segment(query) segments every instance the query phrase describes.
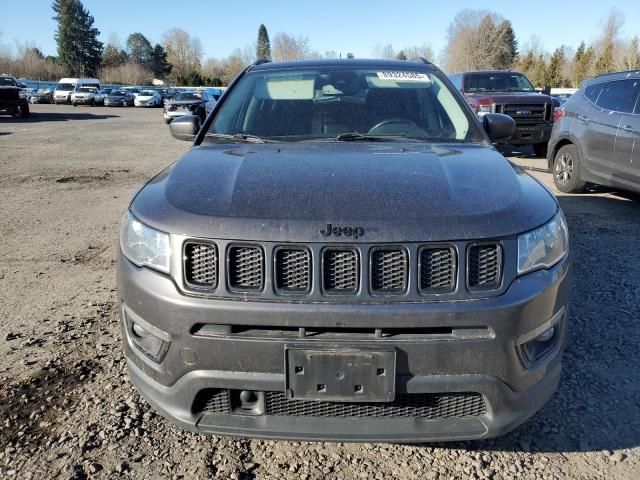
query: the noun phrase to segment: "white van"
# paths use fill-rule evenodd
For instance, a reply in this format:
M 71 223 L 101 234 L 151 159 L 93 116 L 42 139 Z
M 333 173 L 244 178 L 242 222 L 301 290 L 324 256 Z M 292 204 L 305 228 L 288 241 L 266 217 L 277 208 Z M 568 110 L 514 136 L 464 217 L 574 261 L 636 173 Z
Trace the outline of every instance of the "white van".
M 82 87 L 90 87 L 99 90 L 100 88 L 100 80 L 93 78 L 61 78 L 57 85 L 54 94 L 54 103 L 58 104 L 61 103 L 71 103 L 71 96 L 73 92 Z
M 62 78 L 58 83 L 54 92 L 54 103 L 58 104 L 61 103 L 71 103 L 71 94 L 75 91 L 76 85 L 79 79 L 77 78 Z

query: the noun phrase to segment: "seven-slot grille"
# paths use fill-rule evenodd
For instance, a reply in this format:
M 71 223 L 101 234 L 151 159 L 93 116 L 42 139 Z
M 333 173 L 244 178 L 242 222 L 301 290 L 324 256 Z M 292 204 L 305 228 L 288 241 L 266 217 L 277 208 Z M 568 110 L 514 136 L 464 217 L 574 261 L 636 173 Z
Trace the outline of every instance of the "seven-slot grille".
M 401 248 L 375 248 L 371 254 L 371 288 L 373 292 L 380 293 L 401 293 L 406 292 L 408 280 L 408 259 L 406 251 Z
M 231 289 L 235 290 L 254 291 L 259 291 L 263 289 L 264 275 L 264 258 L 262 249 L 256 246 L 242 245 L 233 246 L 229 247 L 228 254 L 227 263 L 229 285 Z
M 496 244 L 482 244 L 478 245 L 473 245 L 469 248 L 468 255 L 468 285 L 471 290 L 489 290 L 497 288 L 500 285 L 501 277 L 502 255 L 500 246 Z
M 323 251 L 323 291 L 330 293 L 354 293 L 358 292 L 360 273 L 358 253 L 355 249 L 347 248 L 328 248 Z
M 183 245 L 183 278 L 187 289 L 205 292 L 222 291 L 225 285 L 230 293 L 265 293 L 265 287 L 270 285 L 275 295 L 312 295 L 315 299 L 318 294 L 363 295 L 405 295 L 413 284 L 412 290 L 425 295 L 458 293 L 457 280 L 459 275 L 464 275 L 462 282 L 470 292 L 497 290 L 502 283 L 502 246 L 496 242 L 471 243 L 465 246 L 443 245 L 425 245 L 408 249 L 403 246 L 328 246 L 313 253 L 311 248 L 301 245 L 282 245 L 264 249 L 258 244 L 228 244 L 217 245 L 215 241 L 190 239 Z M 458 250 L 465 253 L 462 269 L 458 265 Z M 417 271 L 417 283 L 409 282 L 411 271 Z M 368 281 L 365 289 L 360 288 L 361 279 Z M 361 260 L 368 270 L 362 275 Z M 320 282 L 314 289 L 314 277 Z
M 311 286 L 311 255 L 309 250 L 303 247 L 281 247 L 276 250 L 275 255 L 275 266 L 276 290 L 287 293 L 304 293 L 309 291 Z
M 422 293 L 443 293 L 452 292 L 455 288 L 456 283 L 457 265 L 455 251 L 452 247 L 424 247 L 420 250 L 419 257 L 419 275 L 420 289 Z
M 215 288 L 218 280 L 218 257 L 216 245 L 209 243 L 204 243 L 186 242 L 184 246 L 185 279 L 188 284 L 197 287 Z

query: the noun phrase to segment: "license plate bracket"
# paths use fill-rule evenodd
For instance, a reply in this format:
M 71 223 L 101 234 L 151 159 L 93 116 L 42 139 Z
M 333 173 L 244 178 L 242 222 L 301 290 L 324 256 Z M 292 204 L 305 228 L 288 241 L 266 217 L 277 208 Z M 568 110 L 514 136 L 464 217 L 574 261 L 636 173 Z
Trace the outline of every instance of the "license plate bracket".
M 384 350 L 370 350 L 355 348 L 339 348 L 311 349 L 291 347 L 285 347 L 285 363 L 286 395 L 288 399 L 303 400 L 318 400 L 348 402 L 390 402 L 395 399 L 396 353 L 394 349 Z

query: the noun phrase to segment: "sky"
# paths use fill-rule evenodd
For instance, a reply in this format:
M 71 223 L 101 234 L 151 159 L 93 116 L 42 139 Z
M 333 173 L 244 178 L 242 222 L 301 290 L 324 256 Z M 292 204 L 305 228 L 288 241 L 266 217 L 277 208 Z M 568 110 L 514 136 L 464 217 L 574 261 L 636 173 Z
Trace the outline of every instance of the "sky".
M 640 0 L 601 0 L 597 2 L 545 0 L 519 1 L 494 0 L 482 3 L 466 0 L 450 1 L 406 0 L 399 2 L 372 0 L 323 0 L 319 2 L 274 0 L 217 2 L 201 0 L 138 0 L 125 2 L 121 0 L 83 0 L 83 4 L 95 18 L 95 26 L 101 31 L 100 40 L 106 43 L 114 33 L 123 44 L 130 33 L 140 31 L 153 43 L 160 42 L 163 32 L 173 27 L 182 28 L 201 40 L 205 57 L 226 57 L 237 47 L 241 48 L 255 41 L 259 25 L 264 22 L 271 37 L 280 31 L 309 38 L 311 49 L 319 52 L 334 51 L 345 55 L 348 51 L 361 58 L 371 57 L 376 44 L 391 44 L 398 50 L 406 46 L 428 44 L 438 56 L 446 42 L 447 28 L 457 12 L 466 8 L 491 10 L 511 20 L 521 47 L 534 35 L 538 37 L 543 48 L 550 51 L 562 44 L 576 48 L 581 40 L 590 41 L 597 37 L 602 18 L 613 5 L 626 15 L 624 36 L 640 35 Z M 37 0 L 26 7 L 22 1 L 2 1 L 0 24 L 0 44 L 15 46 L 16 41 L 40 48 L 47 55 L 56 55 L 55 26 L 49 0 Z

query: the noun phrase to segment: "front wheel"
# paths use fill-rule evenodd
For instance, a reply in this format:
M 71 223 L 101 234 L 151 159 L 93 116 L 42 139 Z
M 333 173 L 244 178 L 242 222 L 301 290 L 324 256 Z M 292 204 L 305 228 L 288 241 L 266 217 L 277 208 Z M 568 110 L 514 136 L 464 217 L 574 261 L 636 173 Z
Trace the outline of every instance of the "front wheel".
M 29 105 L 25 103 L 26 104 L 21 105 L 20 108 L 20 116 L 23 117 L 27 117 L 31 114 L 30 113 Z
M 532 145 L 535 155 L 539 157 L 546 157 L 547 153 L 547 151 L 548 143 L 544 142 L 546 143 L 542 143 L 534 144 Z
M 559 149 L 555 156 L 553 166 L 553 177 L 555 186 L 562 192 L 567 193 L 580 193 L 585 191 L 587 183 L 581 179 L 580 173 L 581 165 L 581 160 L 579 152 L 575 145 L 569 144 Z

